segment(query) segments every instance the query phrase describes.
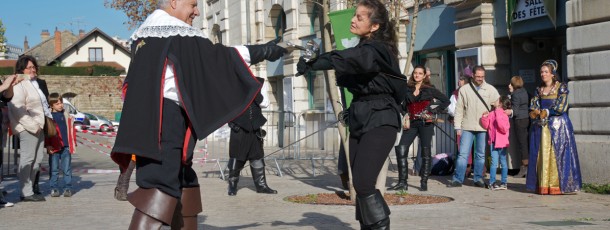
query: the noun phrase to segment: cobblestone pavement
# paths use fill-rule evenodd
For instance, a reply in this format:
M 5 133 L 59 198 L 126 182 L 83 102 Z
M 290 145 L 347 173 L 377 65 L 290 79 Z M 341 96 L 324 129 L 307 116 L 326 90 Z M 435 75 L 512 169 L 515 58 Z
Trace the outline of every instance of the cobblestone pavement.
M 454 201 L 442 204 L 391 206 L 391 229 L 610 229 L 610 196 L 581 193 L 575 195 L 543 196 L 525 192 L 524 185 L 525 179 L 509 178 L 508 191 L 494 191 L 473 187 L 470 180 L 461 188 L 445 188 L 449 177 L 431 177 L 428 192 L 418 192 L 419 178 L 411 175 L 409 193 L 435 195 L 452 197 Z M 314 177 L 311 161 L 283 161 L 283 177 L 277 176 L 274 161 L 267 160 L 267 176 L 269 186 L 279 191 L 278 195 L 256 194 L 248 168 L 243 169 L 237 196 L 231 197 L 226 195 L 226 182 L 220 179 L 221 175 L 215 163 L 195 164 L 202 190 L 203 212 L 199 216 L 199 229 L 358 229 L 360 224 L 354 219 L 354 206 L 315 205 L 294 204 L 283 200 L 287 196 L 320 193 L 332 193 L 339 190 L 340 182 L 335 172 L 336 166 L 334 160 L 314 161 L 316 168 Z M 75 194 L 70 198 L 61 197 L 55 198 L 49 196 L 47 172 L 43 174 L 42 185 L 47 202 L 19 202 L 18 184 L 15 177 L 7 177 L 0 186 L 8 192 L 7 199 L 15 203 L 14 207 L 0 208 L 0 229 L 127 229 L 133 209 L 129 203 L 114 200 L 113 191 L 118 173 L 91 173 L 81 170 L 74 175 Z M 87 154 L 97 154 L 80 145 L 79 155 L 75 155 L 74 165 L 94 166 L 99 165 L 88 160 Z M 397 177 L 396 172 L 390 170 L 387 184 L 395 183 Z M 104 166 L 103 170 L 116 169 L 112 166 Z M 135 188 L 133 177 L 130 190 Z

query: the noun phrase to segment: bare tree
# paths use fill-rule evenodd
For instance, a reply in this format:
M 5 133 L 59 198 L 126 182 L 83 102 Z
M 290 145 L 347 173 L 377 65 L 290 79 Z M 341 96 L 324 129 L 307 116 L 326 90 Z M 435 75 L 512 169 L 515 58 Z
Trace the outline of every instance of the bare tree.
M 140 25 L 146 18 L 150 14 L 156 9 L 157 4 L 157 0 L 105 0 L 104 5 L 108 8 L 112 8 L 124 12 L 129 19 L 130 20 L 124 23 L 129 25 L 129 29 L 132 29 Z

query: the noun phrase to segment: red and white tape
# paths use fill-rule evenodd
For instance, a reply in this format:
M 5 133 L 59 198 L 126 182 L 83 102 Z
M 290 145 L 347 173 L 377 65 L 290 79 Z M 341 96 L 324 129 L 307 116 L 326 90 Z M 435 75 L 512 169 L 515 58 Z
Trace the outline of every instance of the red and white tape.
M 78 142 L 77 140 L 78 143 L 88 147 L 92 149 L 93 150 L 106 155 L 109 156 L 110 156 L 110 154 L 95 147 L 87 143 L 83 142 L 79 140 Z
M 103 174 L 116 173 L 120 173 L 120 170 L 116 169 L 96 169 L 78 168 L 74 168 L 76 169 L 72 169 L 72 173 L 78 173 L 97 174 Z M 46 167 L 42 167 L 40 168 L 42 172 L 49 172 L 49 169 Z
M 78 132 L 82 133 L 86 133 L 96 135 L 102 136 L 115 137 L 117 135 L 116 132 L 103 132 L 99 131 L 83 130 L 75 130 Z
M 100 143 L 97 142 L 92 140 L 85 137 L 83 137 L 80 135 L 78 135 L 78 139 L 82 139 L 87 141 L 93 144 L 97 145 L 111 149 L 113 148 L 112 146 Z

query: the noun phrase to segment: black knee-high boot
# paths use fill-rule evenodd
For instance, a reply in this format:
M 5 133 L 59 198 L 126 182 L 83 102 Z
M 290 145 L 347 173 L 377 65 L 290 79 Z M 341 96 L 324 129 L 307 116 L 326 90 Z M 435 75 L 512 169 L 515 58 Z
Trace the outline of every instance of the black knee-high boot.
M 422 191 L 427 191 L 427 183 L 431 170 L 431 151 L 430 147 L 423 147 L 422 150 L 422 156 L 423 164 L 420 170 L 421 181 L 420 182 L 420 187 Z
M 255 160 L 250 160 L 250 166 L 252 173 L 252 175 L 256 189 L 257 193 L 276 194 L 277 194 L 277 191 L 272 189 L 268 187 L 266 180 L 265 173 L 265 164 L 263 159 L 259 159 Z
M 382 230 L 390 230 L 390 220 L 389 216 L 391 212 L 381 193 L 377 190 L 374 194 L 366 195 L 357 195 L 356 200 L 356 219 L 360 221 L 361 229 Z
M 231 196 L 235 196 L 237 192 L 237 185 L 239 181 L 240 173 L 245 164 L 245 161 L 240 161 L 235 158 L 230 158 L 228 164 L 229 171 L 228 186 L 228 195 Z
M 408 190 L 408 186 L 407 182 L 408 176 L 408 146 L 406 145 L 399 145 L 395 147 L 395 151 L 396 155 L 398 171 L 399 175 L 398 176 L 398 183 L 389 189 L 390 190 Z

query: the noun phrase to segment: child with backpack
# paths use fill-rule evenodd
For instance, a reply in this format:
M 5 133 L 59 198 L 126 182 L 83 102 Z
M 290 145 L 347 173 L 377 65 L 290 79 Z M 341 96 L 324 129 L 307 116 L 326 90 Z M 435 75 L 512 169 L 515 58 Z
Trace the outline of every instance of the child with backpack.
M 510 125 L 508 116 L 504 111 L 511 108 L 511 100 L 506 96 L 501 96 L 499 100 L 492 105 L 494 107 L 491 112 L 484 112 L 480 120 L 482 127 L 486 129 L 488 133 L 488 143 L 491 149 L 491 155 L 492 159 L 490 171 L 489 188 L 492 190 L 507 190 L 507 176 L 508 172 L 507 157 L 507 149 L 509 145 L 509 135 Z M 496 172 L 498 165 L 498 161 L 500 161 L 501 167 L 501 183 L 496 183 Z
M 72 186 L 71 182 L 72 178 L 71 159 L 71 154 L 75 153 L 76 142 L 73 124 L 73 119 L 69 116 L 68 112 L 64 110 L 62 97 L 57 93 L 51 93 L 48 98 L 49 104 L 51 108 L 51 112 L 57 133 L 55 136 L 46 137 L 45 141 L 45 145 L 49 154 L 50 177 L 51 197 L 60 197 L 58 180 L 60 164 L 63 172 L 64 186 L 63 197 L 72 197 Z

